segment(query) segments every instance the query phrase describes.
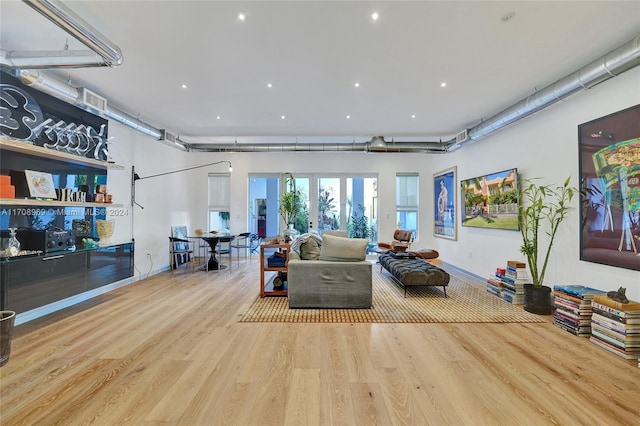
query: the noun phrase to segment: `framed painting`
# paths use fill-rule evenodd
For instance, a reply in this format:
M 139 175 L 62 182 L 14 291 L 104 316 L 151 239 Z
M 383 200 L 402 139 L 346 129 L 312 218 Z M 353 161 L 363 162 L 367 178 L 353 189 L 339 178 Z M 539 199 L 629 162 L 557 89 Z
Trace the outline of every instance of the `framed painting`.
M 39 199 L 56 199 L 57 197 L 53 179 L 50 173 L 28 170 L 24 170 L 25 176 L 31 197 Z
M 513 168 L 460 181 L 461 199 L 461 226 L 466 227 L 475 227 L 493 229 L 519 230 L 518 211 L 519 204 L 518 183 L 518 168 Z
M 433 175 L 434 183 L 434 236 L 453 240 L 457 240 L 457 219 L 456 214 L 458 210 L 456 204 L 457 199 L 456 192 L 456 179 L 457 167 L 456 166 L 438 172 Z
M 640 271 L 640 104 L 582 124 L 578 125 L 579 147 L 579 160 L 581 211 L 580 260 Z

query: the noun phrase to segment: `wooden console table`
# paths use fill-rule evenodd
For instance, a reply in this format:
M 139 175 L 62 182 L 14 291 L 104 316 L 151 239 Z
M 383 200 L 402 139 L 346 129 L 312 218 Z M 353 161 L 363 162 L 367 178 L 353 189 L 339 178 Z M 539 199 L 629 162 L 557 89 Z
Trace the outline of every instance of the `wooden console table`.
M 266 296 L 287 296 L 287 282 L 283 281 L 283 286 L 278 288 L 274 288 L 273 283 L 274 279 L 279 276 L 284 272 L 286 274 L 288 270 L 288 262 L 289 258 L 290 244 L 282 242 L 284 243 L 269 243 L 261 244 L 260 249 L 260 297 L 262 298 Z M 275 249 L 280 252 L 283 252 L 285 261 L 283 266 L 273 267 L 268 267 L 268 260 L 265 256 L 265 249 Z M 267 280 L 265 275 L 270 272 L 277 272 Z M 268 251 L 267 255 L 271 254 L 271 250 Z

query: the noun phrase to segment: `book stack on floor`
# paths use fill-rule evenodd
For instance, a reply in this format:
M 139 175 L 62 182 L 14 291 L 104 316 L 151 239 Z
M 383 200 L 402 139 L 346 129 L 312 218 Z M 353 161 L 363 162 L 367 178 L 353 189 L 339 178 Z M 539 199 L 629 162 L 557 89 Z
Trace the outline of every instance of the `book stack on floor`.
M 636 359 L 640 357 L 640 302 L 629 301 L 629 303 L 624 303 L 618 302 L 609 297 L 605 294 L 599 294 L 594 296 L 592 303 L 593 314 L 591 328 L 592 326 L 590 341 L 595 344 L 613 353 L 626 359 Z
M 523 262 L 509 260 L 507 264 L 506 268 L 497 268 L 495 275 L 487 279 L 487 291 L 499 297 L 505 301 L 512 304 L 522 304 L 524 297 L 524 284 L 528 282 L 528 276 L 526 266 Z
M 555 310 L 554 315 L 554 325 L 580 337 L 591 337 L 592 303 L 594 296 L 598 294 L 605 294 L 605 291 L 579 285 L 554 285 L 553 289 Z

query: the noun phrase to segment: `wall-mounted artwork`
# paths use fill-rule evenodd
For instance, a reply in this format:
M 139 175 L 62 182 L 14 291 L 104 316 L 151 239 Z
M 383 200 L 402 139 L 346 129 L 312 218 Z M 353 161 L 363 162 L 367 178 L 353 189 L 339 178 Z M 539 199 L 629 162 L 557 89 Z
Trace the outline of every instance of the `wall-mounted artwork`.
M 519 230 L 518 213 L 519 198 L 518 193 L 518 169 L 514 168 L 460 181 L 462 211 L 461 209 L 462 226 L 496 229 Z
M 457 236 L 456 177 L 457 168 L 454 167 L 438 172 L 433 175 L 434 181 L 434 236 L 447 239 L 456 240 Z
M 581 212 L 580 260 L 636 270 L 640 270 L 640 104 L 621 111 L 578 125 L 580 170 Z

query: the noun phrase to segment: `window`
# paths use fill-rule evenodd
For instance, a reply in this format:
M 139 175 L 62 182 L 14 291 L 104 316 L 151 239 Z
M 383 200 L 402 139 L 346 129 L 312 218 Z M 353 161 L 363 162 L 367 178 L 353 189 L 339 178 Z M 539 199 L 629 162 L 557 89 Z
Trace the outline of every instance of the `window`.
M 230 217 L 230 174 L 212 174 L 208 175 L 209 211 L 209 230 L 228 230 Z
M 414 231 L 414 237 L 417 237 L 419 201 L 418 198 L 418 181 L 419 175 L 416 173 L 398 173 L 396 176 L 396 224 L 398 228 Z

